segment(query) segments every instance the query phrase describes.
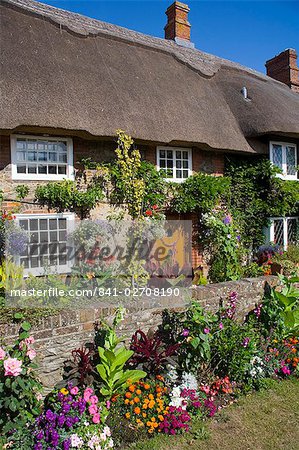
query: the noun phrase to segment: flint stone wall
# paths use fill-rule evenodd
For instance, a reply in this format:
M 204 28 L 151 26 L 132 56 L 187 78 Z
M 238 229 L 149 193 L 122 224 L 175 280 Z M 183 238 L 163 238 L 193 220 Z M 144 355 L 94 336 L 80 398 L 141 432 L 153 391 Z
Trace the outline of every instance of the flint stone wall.
M 109 321 L 113 316 L 116 306 L 111 304 L 102 304 L 100 308 L 92 310 L 65 310 L 54 316 L 43 318 L 33 327 L 31 333 L 36 340 L 35 347 L 38 353 L 39 375 L 42 382 L 47 389 L 52 388 L 57 382 L 61 380 L 63 364 L 70 356 L 72 350 L 79 347 L 88 342 L 92 342 L 94 335 L 94 324 L 104 319 Z M 204 286 L 197 286 L 192 288 L 192 297 L 202 305 L 207 311 L 216 312 L 219 306 L 227 297 L 230 292 L 234 291 L 238 292 L 237 316 L 241 319 L 262 300 L 266 286 L 277 284 L 277 277 L 269 276 L 252 279 L 245 279 L 234 282 L 227 282 Z M 166 308 L 177 311 L 182 310 L 186 307 L 186 302 L 181 298 L 161 297 L 157 299 L 150 299 L 126 305 L 127 314 L 119 329 L 119 333 L 129 339 L 135 330 L 139 328 L 145 331 L 160 324 L 162 311 Z M 12 342 L 18 333 L 18 326 L 14 324 L 0 324 L 0 337 L 7 343 Z

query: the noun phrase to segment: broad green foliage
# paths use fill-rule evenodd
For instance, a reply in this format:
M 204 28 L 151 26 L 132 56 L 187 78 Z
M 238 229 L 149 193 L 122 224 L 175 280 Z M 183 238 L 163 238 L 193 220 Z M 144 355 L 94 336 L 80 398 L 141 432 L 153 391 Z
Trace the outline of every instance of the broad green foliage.
M 171 204 L 171 208 L 175 211 L 180 213 L 197 212 L 204 212 L 202 213 L 210 212 L 214 207 L 218 205 L 222 197 L 230 191 L 230 180 L 226 177 L 217 177 L 200 173 L 190 176 L 183 184 L 178 184 L 174 196 L 174 198 Z
M 279 276 L 280 280 L 282 284 L 282 289 L 272 289 L 271 295 L 274 300 L 278 301 L 282 308 L 281 314 L 283 319 L 286 330 L 286 335 L 299 335 L 299 289 L 295 287 L 295 283 L 299 283 L 299 277 L 291 277 Z
M 92 183 L 84 190 L 80 190 L 75 181 L 67 180 L 59 182 L 52 182 L 45 185 L 39 185 L 35 192 L 36 201 L 42 206 L 46 206 L 50 209 L 54 209 L 59 212 L 68 211 L 76 211 L 82 218 L 88 215 L 89 211 L 97 205 L 103 197 L 102 187 L 96 183 Z
M 134 352 L 126 349 L 126 348 L 122 343 L 123 339 L 117 337 L 115 329 L 122 319 L 122 313 L 120 310 L 116 315 L 112 328 L 107 325 L 104 336 L 104 344 L 98 347 L 99 357 L 100 362 L 96 367 L 102 383 L 102 386 L 100 390 L 101 394 L 109 399 L 115 393 L 124 390 L 128 382 L 133 383 L 146 376 L 145 372 L 138 370 L 126 370 L 125 365 L 132 356 Z

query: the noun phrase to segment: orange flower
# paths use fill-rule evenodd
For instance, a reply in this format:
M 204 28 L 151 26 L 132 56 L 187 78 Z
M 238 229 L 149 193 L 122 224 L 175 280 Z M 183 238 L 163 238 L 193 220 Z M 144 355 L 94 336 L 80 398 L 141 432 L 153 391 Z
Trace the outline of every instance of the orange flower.
M 136 386 L 132 385 L 130 386 L 129 387 L 129 391 L 134 392 L 135 391 L 135 387 Z
M 134 413 L 138 415 L 139 415 L 141 411 L 139 407 L 135 407 L 134 409 Z
M 140 401 L 141 400 L 137 397 L 135 397 L 134 400 L 135 403 L 139 403 Z
M 164 377 L 160 375 L 157 375 L 156 378 L 157 380 L 164 381 Z
M 162 415 L 158 415 L 158 418 L 161 422 L 164 421 L 164 416 Z
M 125 397 L 129 399 L 133 396 L 132 395 L 130 392 L 126 392 Z
M 150 388 L 150 385 L 148 384 L 144 384 L 144 388 L 147 390 L 151 389 Z
M 149 394 L 148 397 L 150 400 L 153 400 L 154 398 L 153 394 Z
M 130 414 L 128 411 L 125 415 L 126 418 L 129 419 L 130 419 Z
M 136 392 L 137 395 L 141 395 L 142 393 L 143 392 L 139 389 L 137 389 Z
M 143 418 L 146 418 L 147 414 L 143 412 L 142 415 Z
M 129 399 L 125 399 L 124 403 L 127 405 L 130 403 Z

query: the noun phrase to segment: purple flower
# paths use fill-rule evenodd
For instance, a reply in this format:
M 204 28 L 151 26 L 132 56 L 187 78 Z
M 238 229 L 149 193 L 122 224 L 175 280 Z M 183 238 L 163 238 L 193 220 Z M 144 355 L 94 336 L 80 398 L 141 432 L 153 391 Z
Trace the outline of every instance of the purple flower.
M 35 444 L 34 446 L 34 450 L 43 450 L 43 446 L 42 443 L 38 442 L 40 443 Z
M 227 225 L 231 224 L 232 220 L 231 216 L 229 215 L 228 215 L 223 219 L 223 223 L 226 225 Z
M 248 345 L 250 341 L 250 338 L 246 337 L 248 338 L 245 338 L 242 344 L 242 345 L 245 349 Z
M 63 450 L 69 450 L 70 448 L 71 443 L 70 439 L 66 439 L 68 440 L 63 441 Z
M 182 336 L 185 337 L 189 336 L 190 331 L 188 329 L 184 329 L 182 332 Z
M 237 235 L 236 238 L 238 241 L 241 241 L 241 236 L 239 235 Z
M 210 333 L 210 329 L 208 328 L 204 328 L 204 332 L 205 334 L 209 334 Z

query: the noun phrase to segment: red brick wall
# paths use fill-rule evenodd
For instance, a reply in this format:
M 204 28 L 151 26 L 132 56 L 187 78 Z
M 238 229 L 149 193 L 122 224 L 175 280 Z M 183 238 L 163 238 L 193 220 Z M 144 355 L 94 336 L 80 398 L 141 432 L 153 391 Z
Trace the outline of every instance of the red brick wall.
M 6 166 L 10 164 L 11 159 L 10 148 L 10 136 L 0 135 L 0 170 L 3 170 Z

